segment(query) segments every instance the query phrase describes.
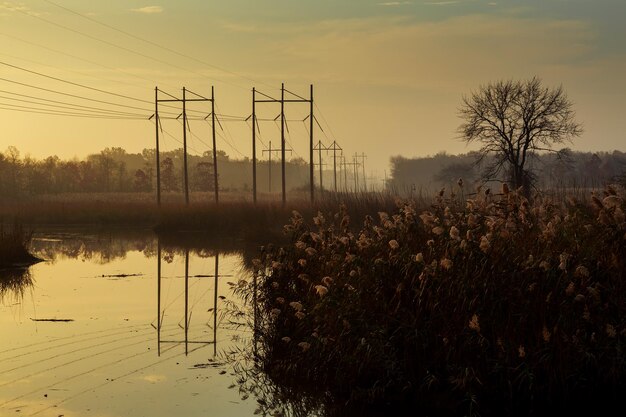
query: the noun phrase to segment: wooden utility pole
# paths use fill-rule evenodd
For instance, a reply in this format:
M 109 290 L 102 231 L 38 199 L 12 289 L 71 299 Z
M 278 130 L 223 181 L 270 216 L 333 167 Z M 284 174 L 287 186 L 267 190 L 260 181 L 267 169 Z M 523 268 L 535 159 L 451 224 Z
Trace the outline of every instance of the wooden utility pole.
M 218 174 L 217 163 L 216 134 L 215 123 L 216 119 L 215 110 L 215 103 L 214 88 L 212 85 L 211 90 L 211 103 L 212 109 L 211 113 L 212 119 L 212 137 L 213 153 L 214 187 L 215 203 L 218 204 L 219 202 L 219 189 Z
M 156 170 L 157 184 L 156 188 L 157 192 L 157 204 L 159 208 L 161 205 L 161 193 L 160 170 L 160 156 L 159 133 L 160 123 L 158 111 L 158 105 L 159 101 L 158 96 L 158 87 L 155 87 L 155 123 L 156 145 Z
M 319 168 L 320 189 L 320 193 L 324 192 L 323 191 L 323 170 L 322 157 L 322 153 L 321 155 L 322 150 L 327 150 L 327 148 L 323 145 L 321 141 L 318 141 L 318 144 L 313 149 L 318 151 L 319 159 L 319 164 L 318 162 Z
M 184 88 L 183 89 L 183 111 L 182 115 L 183 117 L 184 139 L 184 168 L 185 190 L 186 204 L 189 204 L 188 170 L 187 159 L 186 133 L 188 129 L 188 121 L 186 115 L 186 102 L 205 102 L 210 101 L 212 104 L 212 112 L 204 118 L 205 120 L 210 116 L 212 116 L 212 131 L 213 153 L 213 166 L 214 176 L 215 198 L 216 203 L 218 203 L 218 183 L 216 153 L 216 138 L 215 125 L 216 119 L 215 110 L 214 87 L 211 88 L 212 94 L 212 98 L 207 98 Z M 186 98 L 186 92 L 193 94 L 196 98 Z
M 257 173 L 256 150 L 256 90 L 254 87 L 252 90 L 252 145 L 253 178 L 253 201 L 255 205 L 257 202 Z
M 354 163 L 348 164 L 353 166 L 354 168 L 354 181 L 355 185 L 354 192 L 358 192 L 359 179 L 358 176 L 358 168 L 360 165 L 358 162 L 358 158 L 359 156 L 356 152 L 353 156 L 353 162 Z
M 313 117 L 313 85 L 310 86 L 310 99 L 306 99 L 285 89 L 284 82 L 281 85 L 281 95 L 280 99 L 273 98 L 253 88 L 253 115 L 251 116 L 253 120 L 253 147 L 255 147 L 256 133 L 254 129 L 256 125 L 256 109 L 255 104 L 266 102 L 280 103 L 281 107 L 281 111 L 279 116 L 281 120 L 280 126 L 281 130 L 281 166 L 282 188 L 282 201 L 284 206 L 286 203 L 286 185 L 285 136 L 285 103 L 309 103 L 310 105 L 310 135 L 310 170 L 311 192 L 311 201 L 314 197 L 313 178 L 313 140 L 314 136 L 313 125 L 314 122 Z M 253 167 L 253 193 L 255 193 L 256 187 L 256 171 Z M 285 99 L 285 91 L 297 97 L 297 99 Z M 266 97 L 266 99 L 256 99 L 256 93 Z
M 159 131 L 162 131 L 160 118 L 158 114 L 158 107 L 159 103 L 169 102 L 167 103 L 176 102 L 180 102 L 184 100 L 182 100 L 163 91 L 158 89 L 158 87 L 155 87 L 155 115 L 154 115 L 156 122 L 156 145 L 157 143 L 156 152 L 157 178 L 157 202 L 159 206 L 161 202 L 161 192 L 160 169 L 160 160 L 159 137 Z M 159 91 L 171 98 L 164 99 L 160 99 L 158 95 Z M 183 115 L 181 114 L 177 119 Z M 183 105 L 184 108 L 184 101 Z M 186 151 L 185 154 L 186 157 Z
M 367 157 L 362 151 L 361 155 L 359 155 L 355 154 L 355 157 L 361 159 L 361 163 L 363 178 L 363 188 L 366 193 L 367 191 L 366 173 L 365 170 L 365 160 Z
M 347 174 L 347 169 L 345 157 L 342 153 L 341 157 L 343 168 L 344 176 L 344 180 L 343 184 L 344 190 L 346 193 L 348 191 Z
M 187 127 L 186 104 L 186 89 L 187 88 L 183 87 L 183 100 L 182 98 L 183 106 L 182 116 L 183 120 L 183 153 L 184 151 L 183 160 L 184 181 L 184 185 L 185 199 L 186 205 L 189 205 L 189 198 L 188 175 L 187 148 Z
M 333 160 L 334 182 L 334 190 L 336 193 L 338 189 L 337 182 L 337 156 L 336 154 L 337 150 L 342 151 L 342 148 L 338 145 L 336 141 L 333 141 L 332 145 L 326 149 L 328 150 L 332 150 L 333 152 Z
M 310 127 L 309 131 L 310 135 L 310 193 L 311 203 L 315 202 L 314 201 L 314 175 L 313 158 L 314 136 L 314 111 L 313 90 L 313 86 L 311 83 L 310 88 L 310 112 L 309 117 Z
M 282 188 L 282 203 L 284 207 L 286 204 L 286 172 L 285 149 L 285 127 L 284 106 L 285 102 L 284 95 L 285 90 L 283 82 L 281 88 L 281 111 L 280 115 L 281 123 L 280 122 L 281 129 L 281 166 Z
M 281 151 L 281 148 L 272 148 L 271 141 L 269 141 L 269 145 L 268 149 L 262 151 L 263 153 L 267 152 L 268 154 L 268 160 L 269 182 L 269 191 L 267 192 L 271 193 L 272 191 L 272 176 L 271 172 L 272 164 L 272 153 L 274 152 Z M 285 150 L 291 153 L 293 149 L 287 149 Z

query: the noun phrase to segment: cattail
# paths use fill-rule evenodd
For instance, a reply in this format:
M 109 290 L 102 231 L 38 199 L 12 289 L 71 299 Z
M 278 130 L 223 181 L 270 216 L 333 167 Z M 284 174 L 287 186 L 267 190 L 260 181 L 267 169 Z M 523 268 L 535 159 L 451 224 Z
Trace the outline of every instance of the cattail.
M 300 302 L 294 301 L 295 302 L 290 302 L 289 305 L 291 307 L 295 310 L 297 311 L 301 311 L 303 310 L 303 306 Z
M 459 229 L 456 228 L 456 226 L 452 226 L 450 229 L 450 237 L 455 240 L 461 240 Z
M 453 264 L 453 263 L 450 259 L 446 258 L 445 258 L 441 260 L 440 264 L 442 268 L 446 270 L 450 270 L 452 268 Z
M 479 247 L 484 253 L 487 253 L 491 247 L 491 245 L 487 237 L 482 235 Z
M 613 325 L 609 324 L 606 325 L 606 330 L 607 336 L 611 338 L 615 338 L 616 336 L 616 331 Z
M 314 288 L 319 296 L 322 297 L 328 293 L 328 288 L 322 285 L 316 285 Z
M 475 331 L 480 333 L 480 329 L 479 318 L 477 314 L 474 314 L 469 322 L 469 328 Z

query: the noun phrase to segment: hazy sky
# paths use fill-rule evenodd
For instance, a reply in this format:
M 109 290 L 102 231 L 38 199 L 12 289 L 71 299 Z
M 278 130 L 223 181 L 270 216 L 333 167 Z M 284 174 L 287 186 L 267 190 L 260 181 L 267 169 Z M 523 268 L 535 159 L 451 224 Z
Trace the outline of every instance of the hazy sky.
M 391 155 L 420 156 L 442 152 L 457 153 L 472 150 L 457 138 L 457 110 L 462 96 L 486 82 L 502 79 L 540 77 L 547 86 L 563 85 L 573 103 L 586 132 L 571 147 L 582 150 L 625 150 L 624 116 L 626 93 L 626 0 L 495 0 L 406 1 L 356 0 L 108 0 L 104 1 L 54 0 L 0 1 L 0 62 L 93 88 L 83 88 L 0 64 L 0 150 L 12 145 L 38 158 L 55 153 L 61 157 L 84 156 L 108 146 L 121 146 L 134 153 L 154 145 L 154 123 L 146 119 L 152 114 L 155 86 L 178 97 L 183 86 L 206 96 L 214 84 L 219 113 L 247 117 L 251 112 L 251 87 L 276 97 L 282 81 L 293 92 L 307 97 L 310 83 L 315 85 L 316 112 L 324 133 L 316 127 L 316 137 L 327 145 L 335 139 L 348 155 L 365 152 L 367 168 L 382 176 Z M 247 122 L 224 120 L 217 147 L 236 157 L 251 156 L 251 132 Z M 288 104 L 289 142 L 297 154 L 308 160 L 308 135 L 302 120 L 309 110 L 305 104 Z M 95 115 L 119 111 L 136 114 L 141 120 L 116 120 L 37 114 L 32 111 L 86 113 L 74 106 L 90 106 Z M 203 121 L 191 121 L 190 152 L 208 151 L 210 125 Z M 164 120 L 163 149 L 179 148 L 183 129 L 178 120 Z M 270 121 L 261 123 L 261 137 L 265 144 L 279 145 L 280 133 L 276 123 Z M 278 104 L 259 105 L 259 117 L 273 120 L 280 112 Z M 166 50 L 114 30 L 110 26 L 160 45 Z M 196 103 L 191 108 L 206 115 L 211 108 Z M 92 89 L 124 95 L 135 100 L 104 93 Z M 31 86 L 78 96 L 61 95 Z

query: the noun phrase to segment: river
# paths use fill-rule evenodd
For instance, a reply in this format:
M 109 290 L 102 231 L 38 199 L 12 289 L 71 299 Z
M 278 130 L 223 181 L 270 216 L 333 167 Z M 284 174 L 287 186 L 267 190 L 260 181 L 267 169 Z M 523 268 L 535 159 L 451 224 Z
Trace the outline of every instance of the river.
M 188 246 L 162 242 L 150 231 L 115 231 L 95 232 L 53 229 L 35 235 L 32 244 L 34 254 L 46 260 L 7 278 L 8 271 L 0 271 L 5 277 L 0 292 L 0 416 L 94 416 L 98 417 L 183 416 L 252 416 L 258 407 L 254 397 L 241 392 L 231 367 L 223 358 L 251 334 L 246 326 L 238 326 L 227 312 L 229 307 L 240 304 L 231 291 L 231 285 L 249 277 L 244 266 L 243 256 L 228 243 L 222 252 L 219 244 Z

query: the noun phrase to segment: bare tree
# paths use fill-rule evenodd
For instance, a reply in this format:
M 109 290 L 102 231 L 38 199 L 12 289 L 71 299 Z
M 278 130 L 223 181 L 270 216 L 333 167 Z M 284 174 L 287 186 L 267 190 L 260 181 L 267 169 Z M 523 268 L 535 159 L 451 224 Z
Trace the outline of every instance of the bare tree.
M 495 179 L 504 168 L 512 185 L 516 188 L 523 187 L 525 194 L 529 193 L 532 182 L 532 173 L 527 169 L 529 158 L 540 152 L 556 152 L 559 156 L 562 151 L 552 149 L 553 145 L 569 141 L 582 133 L 582 126 L 574 121 L 573 105 L 561 87 L 553 89 L 543 87 L 540 80 L 536 77 L 526 81 L 502 81 L 482 86 L 468 97 L 463 97 L 459 115 L 464 121 L 458 129 L 463 139 L 469 143 L 478 141 L 482 146 L 479 152 L 479 161 L 490 155 L 494 157 L 485 172 L 486 179 Z

